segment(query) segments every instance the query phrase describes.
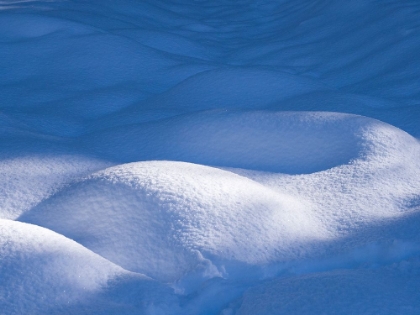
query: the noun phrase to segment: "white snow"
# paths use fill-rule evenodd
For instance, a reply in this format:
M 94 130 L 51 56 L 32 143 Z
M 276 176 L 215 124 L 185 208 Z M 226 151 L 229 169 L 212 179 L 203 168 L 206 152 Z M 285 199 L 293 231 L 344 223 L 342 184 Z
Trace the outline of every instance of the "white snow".
M 14 314 L 30 313 L 34 310 L 38 312 L 40 308 L 53 308 L 82 299 L 91 293 L 101 289 L 110 279 L 124 273 L 123 269 L 109 262 L 73 241 L 51 231 L 43 228 L 18 222 L 6 220 L 0 220 L 1 248 L 0 254 L 2 283 L 0 289 L 2 312 L 10 312 Z
M 88 174 L 95 170 L 108 166 L 110 164 L 99 160 L 80 156 L 61 154 L 54 155 L 48 154 L 25 154 L 21 156 L 11 156 L 4 158 L 0 161 L 0 182 L 2 197 L 0 200 L 0 218 L 14 220 L 59 189 L 67 183 L 83 175 Z
M 223 268 L 223 261 L 234 261 L 255 265 L 259 265 L 302 255 L 302 243 L 308 240 L 321 239 L 327 237 L 310 210 L 310 204 L 271 190 L 246 178 L 221 170 L 204 166 L 178 162 L 140 162 L 116 166 L 97 173 L 68 188 L 40 204 L 20 219 L 47 227 L 79 242 L 95 252 L 129 270 L 143 273 L 166 282 L 178 280 L 183 276 L 198 268 L 204 268 L 205 276 L 222 276 L 230 271 Z M 212 261 L 205 262 L 208 255 Z
M 420 106 L 420 2 L 413 0 L 318 1 L 300 0 L 118 0 L 2 0 L 0 8 L 0 314 L 162 314 L 243 315 L 268 314 L 420 314 Z

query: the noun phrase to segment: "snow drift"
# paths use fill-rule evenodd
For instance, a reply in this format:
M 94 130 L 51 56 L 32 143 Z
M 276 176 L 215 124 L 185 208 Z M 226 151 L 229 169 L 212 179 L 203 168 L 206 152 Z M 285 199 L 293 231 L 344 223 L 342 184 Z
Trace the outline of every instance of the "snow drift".
M 258 1 L 123 0 L 0 1 L 0 310 L 1 314 L 243 314 L 419 314 L 420 196 L 420 113 L 419 2 L 415 1 L 262 0 Z

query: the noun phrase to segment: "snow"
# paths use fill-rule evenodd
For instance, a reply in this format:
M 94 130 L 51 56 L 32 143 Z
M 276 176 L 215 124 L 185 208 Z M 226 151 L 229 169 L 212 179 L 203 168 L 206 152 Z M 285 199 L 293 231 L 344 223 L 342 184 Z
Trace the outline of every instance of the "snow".
M 262 111 L 234 111 L 218 110 L 210 112 L 202 112 L 174 117 L 144 124 L 133 124 L 88 135 L 83 138 L 85 146 L 93 152 L 119 162 L 128 162 L 142 160 L 177 160 L 212 165 L 289 173 L 304 173 L 315 172 L 348 162 L 362 154 L 358 148 L 363 142 L 363 135 L 358 135 L 370 123 L 361 117 L 328 113 L 306 113 Z
M 0 288 L 2 311 L 14 314 L 36 311 L 43 308 L 52 308 L 81 299 L 105 285 L 108 280 L 124 272 L 122 268 L 112 264 L 73 241 L 46 229 L 18 222 L 6 220 L 1 220 L 1 268 L 2 284 Z
M 307 275 L 271 281 L 252 289 L 244 295 L 243 302 L 235 314 L 287 314 L 291 313 L 302 314 L 313 314 L 315 310 L 323 309 L 323 314 L 335 314 L 338 309 L 342 314 L 417 314 L 420 310 L 418 306 L 419 293 L 417 289 L 419 280 L 418 259 L 407 263 L 397 263 L 389 267 L 382 267 L 377 269 L 353 270 L 343 270 L 326 272 L 321 275 Z M 224 310 L 225 314 L 232 310 L 228 308 Z
M 0 286 L 0 308 L 4 314 L 90 314 L 95 311 L 108 314 L 130 314 L 133 310 L 138 314 L 154 308 L 153 303 L 160 300 L 166 301 L 162 307 L 156 307 L 164 310 L 166 304 L 174 299 L 171 292 L 144 275 L 131 273 L 103 258 L 70 239 L 44 228 L 15 221 L 0 219 L 0 257 L 1 261 L 0 272 L 2 282 Z M 144 299 L 137 305 L 133 302 L 127 313 L 125 305 L 117 306 L 122 299 L 118 293 L 123 292 L 128 289 Z
M 219 269 L 212 261 L 235 261 L 255 265 L 265 264 L 298 255 L 300 242 L 327 237 L 317 226 L 316 219 L 312 218 L 308 205 L 289 196 L 274 192 L 246 178 L 221 170 L 203 166 L 179 162 L 138 162 L 113 167 L 96 173 L 59 193 L 40 204 L 20 219 L 24 221 L 47 227 L 77 241 L 93 251 L 129 270 L 146 274 L 166 282 L 174 281 L 204 265 L 204 276 L 221 276 L 228 272 L 221 262 Z M 213 260 L 207 261 L 206 256 L 211 256 Z
M 208 315 L 293 314 L 419 314 L 420 202 L 420 95 L 419 20 L 420 4 L 413 0 L 402 1 L 214 0 L 120 0 L 14 1 L 0 1 L 0 277 L 0 314 L 204 314 Z
M 0 201 L 0 218 L 14 220 L 68 183 L 83 175 L 88 174 L 95 170 L 108 166 L 110 163 L 91 158 L 74 155 L 58 154 L 32 154 L 34 153 L 20 156 L 12 156 L 4 157 L 0 163 L 0 184 L 2 188 L 2 198 Z

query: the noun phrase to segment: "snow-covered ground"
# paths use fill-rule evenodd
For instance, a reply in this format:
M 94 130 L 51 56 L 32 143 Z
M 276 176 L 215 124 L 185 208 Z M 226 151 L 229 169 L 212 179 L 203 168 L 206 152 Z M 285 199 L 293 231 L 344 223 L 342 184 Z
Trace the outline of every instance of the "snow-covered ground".
M 420 2 L 413 0 L 0 0 L 0 315 L 78 314 L 183 315 L 420 314 Z

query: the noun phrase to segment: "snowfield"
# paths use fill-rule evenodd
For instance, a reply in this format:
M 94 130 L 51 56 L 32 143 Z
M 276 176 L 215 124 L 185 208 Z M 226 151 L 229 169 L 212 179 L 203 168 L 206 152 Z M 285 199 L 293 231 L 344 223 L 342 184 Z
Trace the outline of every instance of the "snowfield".
M 420 314 L 420 2 L 412 0 L 231 0 L 2 0 L 0 4 L 0 315 L 40 314 L 193 315 Z

